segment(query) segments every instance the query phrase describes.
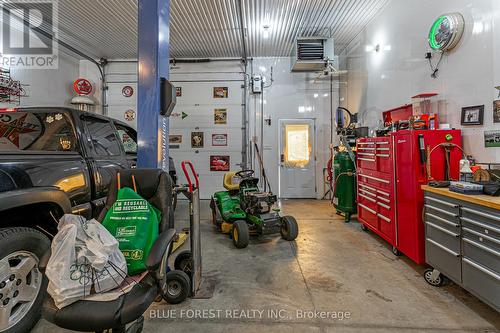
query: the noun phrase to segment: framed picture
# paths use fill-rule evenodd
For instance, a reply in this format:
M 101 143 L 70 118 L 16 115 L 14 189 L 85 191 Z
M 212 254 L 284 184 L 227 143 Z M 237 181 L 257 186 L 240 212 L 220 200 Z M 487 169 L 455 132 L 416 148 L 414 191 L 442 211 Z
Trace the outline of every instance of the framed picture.
M 204 133 L 202 132 L 191 132 L 191 147 L 194 148 L 203 148 L 204 146 Z
M 495 100 L 493 103 L 493 122 L 496 123 L 500 123 L 500 100 Z
M 462 108 L 461 120 L 461 124 L 464 125 L 483 125 L 484 107 L 484 105 L 480 105 L 482 106 L 478 106 L 466 107 Z
M 214 87 L 213 90 L 213 98 L 228 98 L 228 87 Z
M 214 109 L 214 123 L 217 124 L 227 124 L 227 109 Z
M 228 137 L 227 134 L 212 134 L 212 146 L 227 146 Z
M 230 156 L 210 156 L 210 171 L 229 171 L 230 169 Z
M 182 135 L 169 135 L 169 143 L 174 144 L 181 144 L 182 142 Z
M 487 148 L 496 147 L 500 147 L 500 130 L 495 130 L 491 131 L 485 131 L 484 134 L 485 147 Z

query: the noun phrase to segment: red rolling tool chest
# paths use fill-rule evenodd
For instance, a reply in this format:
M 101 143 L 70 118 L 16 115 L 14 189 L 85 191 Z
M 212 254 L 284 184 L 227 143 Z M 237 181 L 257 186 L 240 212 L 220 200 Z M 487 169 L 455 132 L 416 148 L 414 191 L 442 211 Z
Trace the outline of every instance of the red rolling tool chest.
M 461 130 L 402 130 L 385 137 L 357 139 L 357 177 L 358 219 L 363 225 L 383 238 L 393 246 L 393 252 L 401 252 L 418 264 L 425 264 L 425 257 L 424 224 L 422 220 L 423 196 L 421 185 L 426 184 L 428 179 L 426 164 L 422 161 L 419 143 L 419 135 L 423 136 L 423 142 L 427 151 L 442 143 L 453 143 L 462 147 Z M 443 180 L 445 176 L 446 164 L 446 154 L 444 148 L 438 148 L 431 155 L 430 161 L 431 175 L 435 180 Z M 459 180 L 459 161 L 463 155 L 458 148 L 450 148 L 449 171 L 450 179 Z

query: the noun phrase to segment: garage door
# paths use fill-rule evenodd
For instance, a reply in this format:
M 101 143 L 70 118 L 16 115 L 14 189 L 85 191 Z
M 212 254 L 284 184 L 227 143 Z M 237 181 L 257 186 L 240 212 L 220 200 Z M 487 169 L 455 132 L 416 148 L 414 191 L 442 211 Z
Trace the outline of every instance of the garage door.
M 223 175 L 229 170 L 239 170 L 242 159 L 242 101 L 243 96 L 242 81 L 236 80 L 228 81 L 220 80 L 191 82 L 173 80 L 173 84 L 178 88 L 177 104 L 170 119 L 169 155 L 174 159 L 181 184 L 185 182 L 180 166 L 181 160 L 189 160 L 193 162 L 200 178 L 200 197 L 207 200 L 214 192 L 222 189 Z

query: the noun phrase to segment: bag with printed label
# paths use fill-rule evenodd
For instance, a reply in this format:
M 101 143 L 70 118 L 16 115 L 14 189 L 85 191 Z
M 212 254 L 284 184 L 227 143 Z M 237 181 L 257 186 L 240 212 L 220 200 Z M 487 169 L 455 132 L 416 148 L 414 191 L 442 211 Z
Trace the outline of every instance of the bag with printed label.
M 134 175 L 132 181 L 134 185 L 134 190 L 128 187 L 120 188 L 120 175 L 118 172 L 118 188 L 117 199 L 105 216 L 102 225 L 119 241 L 119 247 L 125 258 L 127 263 L 128 274 L 132 276 L 141 273 L 147 269 L 146 260 L 153 245 L 158 236 L 159 230 L 159 222 L 161 219 L 161 212 L 138 194 L 137 192 Z

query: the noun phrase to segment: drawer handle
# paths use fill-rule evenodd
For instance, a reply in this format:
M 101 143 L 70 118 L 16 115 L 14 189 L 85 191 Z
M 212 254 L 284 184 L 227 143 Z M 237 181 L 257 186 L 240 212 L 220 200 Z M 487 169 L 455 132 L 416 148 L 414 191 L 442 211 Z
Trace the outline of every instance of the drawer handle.
M 432 197 L 425 197 L 425 199 L 427 199 L 431 201 L 436 202 L 447 206 L 449 207 L 456 208 L 460 207 L 456 204 L 453 204 L 442 200 L 436 199 Z
M 371 156 L 375 156 L 375 154 L 373 153 L 365 153 L 359 152 L 358 155 Z
M 386 157 L 387 158 L 391 156 L 388 154 L 376 154 L 376 156 L 381 157 Z
M 425 215 L 429 216 L 442 222 L 454 227 L 458 228 L 461 225 L 454 223 L 453 223 L 445 219 L 433 214 L 429 213 L 426 212 Z
M 385 221 L 389 223 L 391 223 L 391 220 L 383 215 L 381 214 L 377 214 L 378 217 Z
M 500 275 L 499 275 L 484 267 L 472 261 L 467 258 L 463 258 L 463 262 L 464 262 L 475 268 L 492 277 L 499 281 L 500 281 Z
M 377 142 L 374 144 L 379 145 L 387 145 L 390 143 L 387 141 L 379 141 L 381 142 Z
M 431 205 L 425 204 L 426 209 L 427 208 L 430 208 L 434 210 L 453 217 L 458 217 L 458 215 L 436 207 Z
M 377 196 L 377 199 L 381 200 L 387 203 L 391 203 L 390 199 L 385 198 L 380 196 Z
M 363 189 L 358 190 L 362 193 L 373 197 L 376 198 L 376 194 L 374 194 L 370 192 Z
M 359 206 L 371 213 L 376 215 L 377 214 L 376 211 L 375 211 L 360 203 L 358 203 L 358 207 Z
M 373 147 L 374 148 L 370 147 L 360 147 L 357 149 L 361 150 L 374 151 L 375 151 L 375 148 Z
M 500 234 L 500 229 L 492 226 L 481 223 L 465 217 L 461 217 L 461 221 L 462 220 L 475 225 L 494 232 Z
M 460 254 L 457 253 L 449 249 L 433 240 L 428 238 L 426 238 L 427 241 L 441 249 L 456 257 L 460 257 Z
M 500 222 L 500 217 L 485 213 L 474 210 L 471 209 L 466 207 L 462 207 L 462 211 L 463 210 L 467 212 L 481 216 L 487 218 Z
M 500 252 L 485 246 L 467 238 L 463 238 L 463 241 L 472 245 L 483 250 L 492 254 L 498 257 L 500 257 Z
M 376 200 L 373 199 L 368 197 L 367 196 L 360 193 L 359 195 L 358 193 L 359 196 L 365 199 L 374 203 L 376 203 Z
M 372 145 L 375 143 L 371 142 L 357 142 L 358 145 Z
M 387 180 L 386 180 L 371 176 L 360 174 L 361 177 L 363 177 L 374 180 L 380 182 L 388 184 L 391 182 Z
M 376 190 L 377 192 L 378 193 L 388 197 L 390 197 L 390 194 L 380 190 Z
M 435 224 L 428 221 L 425 221 L 425 222 L 427 225 L 432 227 L 438 230 L 442 231 L 442 232 L 454 237 L 458 238 L 459 236 L 459 234 L 456 234 L 450 231 Z
M 368 189 L 373 191 L 377 191 L 376 189 L 367 185 L 363 184 L 359 184 L 360 187 Z
M 475 235 L 486 239 L 497 244 L 500 244 L 500 240 L 498 240 L 492 237 L 481 233 L 474 230 L 470 229 L 466 227 L 462 227 L 462 230 L 473 234 Z
M 378 202 L 377 201 L 377 205 L 378 205 L 386 209 L 390 210 L 391 208 L 391 207 L 382 203 Z
M 359 160 L 371 162 L 375 162 L 375 160 L 373 159 L 364 158 L 358 157 L 357 159 Z
M 383 151 L 388 151 L 391 149 L 387 148 L 381 148 L 377 147 L 376 150 Z

